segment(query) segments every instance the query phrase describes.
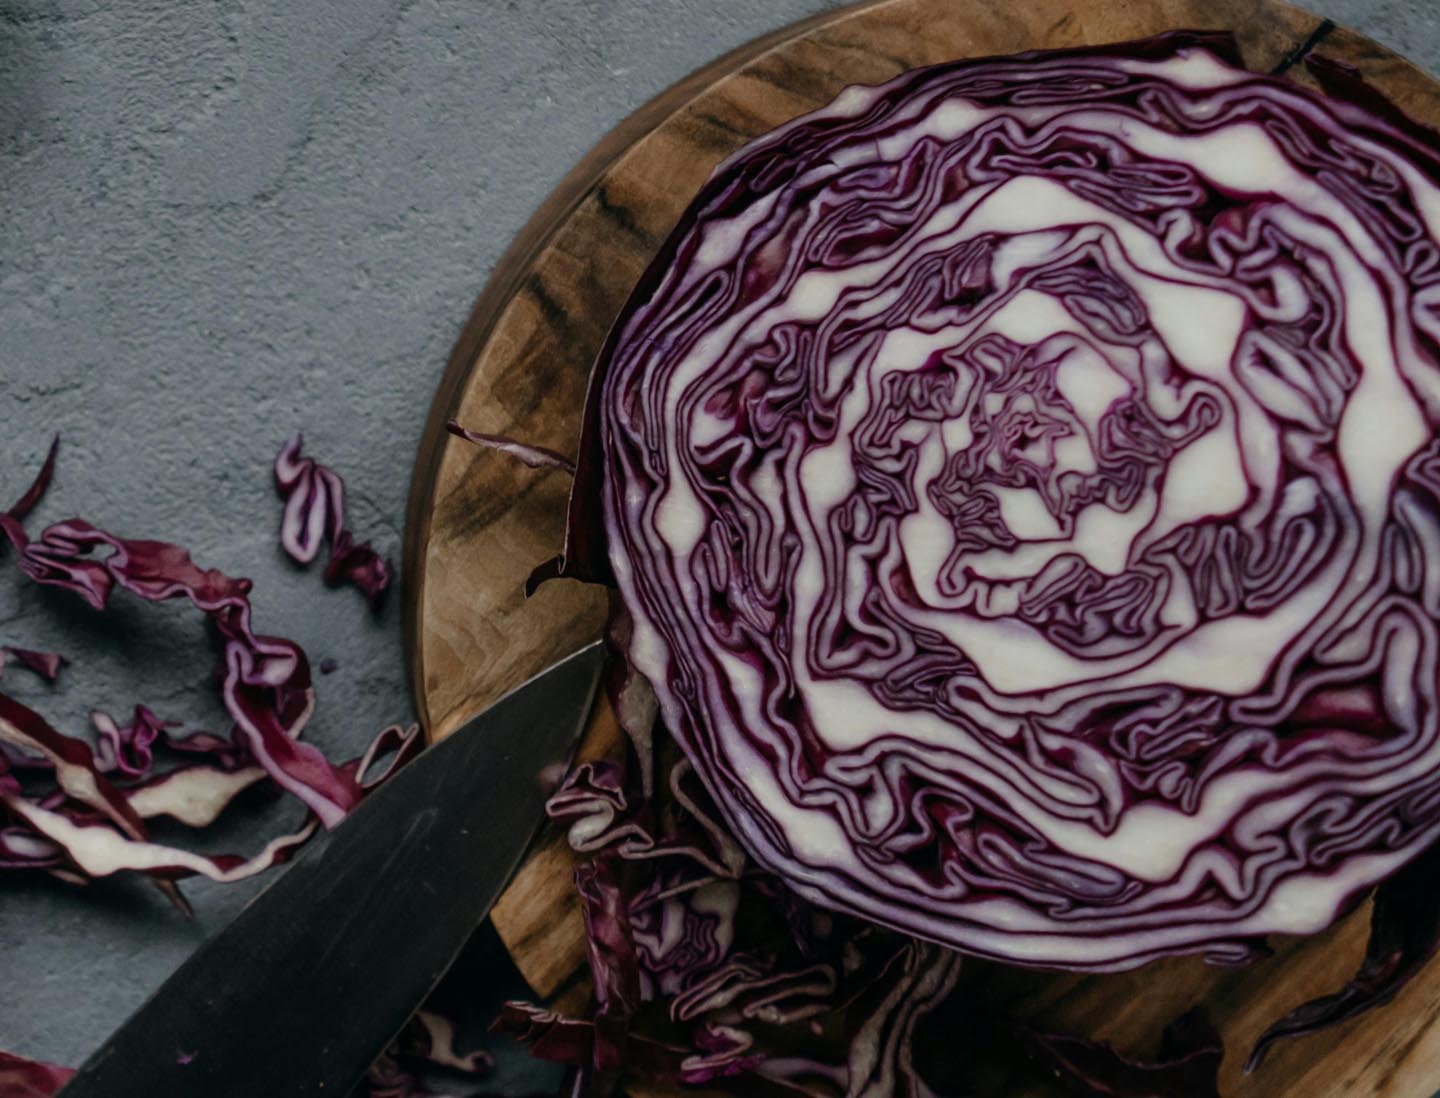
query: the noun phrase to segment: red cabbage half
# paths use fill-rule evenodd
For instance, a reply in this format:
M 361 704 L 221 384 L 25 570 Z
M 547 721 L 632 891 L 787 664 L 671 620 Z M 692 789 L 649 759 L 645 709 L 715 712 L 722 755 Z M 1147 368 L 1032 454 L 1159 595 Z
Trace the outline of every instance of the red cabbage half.
M 1374 96 L 1331 97 L 1243 70 L 1229 36 L 1180 34 L 1112 47 L 953 63 L 856 89 L 748 146 L 717 170 L 639 286 L 595 369 L 564 560 L 541 574 L 616 581 L 635 626 L 628 655 L 657 691 L 664 718 L 747 851 L 809 900 L 972 953 L 1029 964 L 1112 971 L 1178 952 L 1238 961 L 1266 934 L 1315 932 L 1440 835 L 1440 746 L 1436 692 L 1440 607 L 1440 144 L 1425 130 L 1374 110 Z

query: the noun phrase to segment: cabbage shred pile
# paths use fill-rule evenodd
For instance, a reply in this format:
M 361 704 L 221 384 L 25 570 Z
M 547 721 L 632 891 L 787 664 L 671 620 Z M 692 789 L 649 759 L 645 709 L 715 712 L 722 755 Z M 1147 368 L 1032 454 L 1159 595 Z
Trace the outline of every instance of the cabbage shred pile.
M 334 764 L 301 737 L 317 703 L 307 655 L 293 640 L 260 634 L 252 627 L 249 580 L 198 567 L 185 549 L 172 543 L 118 537 L 77 518 L 53 523 L 34 537 L 24 523 L 50 487 L 58 454 L 58 438 L 29 489 L 0 518 L 0 527 L 20 573 L 34 583 L 72 591 L 98 613 L 106 611 L 117 590 L 146 601 L 185 599 L 205 618 L 219 649 L 216 685 L 232 726 L 226 734 L 189 731 L 138 703 L 127 722 L 96 711 L 92 736 L 58 731 L 34 710 L 0 691 L 0 870 L 43 873 L 74 885 L 121 873 L 142 874 L 188 914 L 178 882 L 198 874 L 219 882 L 239 881 L 285 861 L 321 827 L 334 827 L 368 794 L 424 746 L 417 726 L 390 725 L 355 759 Z M 277 488 L 286 502 L 280 543 L 299 564 L 315 559 L 322 538 L 331 541 L 326 582 L 354 584 L 375 608 L 387 589 L 394 569 L 368 545 L 356 543 L 346 524 L 341 477 L 301 454 L 298 434 L 280 453 L 275 468 Z M 437 1068 L 468 1079 L 485 1075 L 492 1065 L 485 1052 L 459 1052 L 448 1020 L 422 1010 L 372 1070 L 356 1098 L 436 1098 L 421 1080 L 426 1071 Z M 162 816 L 194 829 L 208 827 L 241 795 L 258 790 L 291 795 L 304 807 L 304 818 L 293 832 L 271 838 L 252 854 L 206 855 L 152 839 L 149 824 Z M 0 1098 L 46 1098 L 60 1089 L 74 1070 L 0 1052 Z M 54 682 L 66 660 L 60 655 L 5 645 L 0 657 Z

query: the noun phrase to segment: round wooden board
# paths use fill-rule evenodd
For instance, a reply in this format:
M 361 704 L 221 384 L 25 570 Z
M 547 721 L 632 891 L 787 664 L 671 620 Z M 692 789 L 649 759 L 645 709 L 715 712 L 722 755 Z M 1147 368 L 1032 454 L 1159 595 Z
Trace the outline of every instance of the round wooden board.
M 1251 68 L 1308 79 L 1296 62 L 1310 47 L 1347 61 L 1414 116 L 1440 124 L 1440 83 L 1366 38 L 1285 4 L 1247 0 L 1035 0 L 1009 5 L 982 0 L 872 0 L 789 27 L 725 56 L 658 97 L 605 138 L 542 205 L 498 266 L 459 339 L 430 412 L 411 491 L 405 560 L 408 651 L 417 706 L 428 732 L 441 737 L 504 691 L 601 631 L 604 594 L 573 583 L 550 583 L 528 602 L 521 589 L 530 568 L 560 548 L 568 480 L 554 471 L 535 471 L 447 436 L 446 419 L 573 453 L 590 364 L 632 285 L 712 168 L 745 141 L 829 100 L 847 84 L 880 82 L 907 68 L 963 57 L 1124 40 L 1180 27 L 1234 29 Z M 1281 1044 L 1258 1073 L 1244 1077 L 1239 1062 L 1262 1028 L 1296 1004 L 1339 986 L 1358 963 L 1366 934 L 1368 904 L 1322 936 L 1282 945 L 1274 958 L 1245 969 L 1215 969 L 1194 958 L 1161 962 L 1127 974 L 1082 979 L 972 962 L 966 968 L 967 989 L 1000 1009 L 1054 1028 L 1105 1039 L 1134 1054 L 1154 1053 L 1163 1025 L 1196 1002 L 1206 1001 L 1232 1049 L 1222 1073 L 1223 1093 L 1244 1098 L 1359 1096 L 1426 1098 L 1440 1086 L 1440 959 L 1433 963 L 1390 1006 L 1317 1037 Z M 584 995 L 584 947 L 563 837 L 546 833 L 492 916 L 520 968 L 539 994 L 565 1000 Z M 602 706 L 582 751 L 598 756 L 616 748 L 619 734 Z M 1044 1093 L 998 1078 L 984 1092 L 1013 1098 Z

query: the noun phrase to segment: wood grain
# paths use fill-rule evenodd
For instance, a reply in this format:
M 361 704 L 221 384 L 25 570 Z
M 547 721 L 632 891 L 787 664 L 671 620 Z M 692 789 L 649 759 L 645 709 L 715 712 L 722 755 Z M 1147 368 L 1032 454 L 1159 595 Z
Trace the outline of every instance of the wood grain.
M 721 58 L 652 101 L 611 133 L 578 165 L 527 225 L 495 270 L 458 341 L 430 412 L 412 486 L 405 558 L 408 655 L 417 705 L 428 732 L 441 737 L 501 693 L 600 632 L 605 599 L 582 585 L 553 582 L 528 602 L 521 591 L 528 569 L 560 548 L 567 481 L 563 474 L 526 468 L 445 435 L 445 420 L 573 452 L 590 364 L 631 286 L 713 166 L 752 137 L 828 101 L 847 84 L 880 82 L 907 68 L 963 57 L 1116 41 L 1180 27 L 1234 29 L 1252 68 L 1309 79 L 1293 62 L 1307 44 L 1347 61 L 1416 117 L 1440 124 L 1440 83 L 1366 38 L 1284 4 L 1243 0 L 871 0 L 776 32 Z M 1162 962 L 1123 975 L 1080 978 L 971 962 L 963 979 L 969 993 L 1023 1018 L 1105 1039 L 1135 1053 L 1154 1052 L 1163 1025 L 1190 1005 L 1205 1001 L 1234 1050 L 1223 1068 L 1223 1093 L 1240 1098 L 1359 1095 L 1428 1098 L 1440 1084 L 1440 962 L 1433 964 L 1388 1007 L 1323 1035 L 1280 1045 L 1257 1074 L 1244 1078 L 1238 1060 L 1264 1026 L 1301 1001 L 1339 986 L 1363 951 L 1369 908 L 1364 906 L 1323 935 L 1282 945 L 1274 958 L 1245 969 L 1214 969 L 1193 958 Z M 584 947 L 563 835 L 550 830 L 492 915 L 521 969 L 539 994 L 574 1000 L 584 995 Z M 601 755 L 619 743 L 612 715 L 602 709 L 583 749 Z M 987 1092 L 1014 1098 L 1045 1093 L 1004 1078 L 990 1081 Z

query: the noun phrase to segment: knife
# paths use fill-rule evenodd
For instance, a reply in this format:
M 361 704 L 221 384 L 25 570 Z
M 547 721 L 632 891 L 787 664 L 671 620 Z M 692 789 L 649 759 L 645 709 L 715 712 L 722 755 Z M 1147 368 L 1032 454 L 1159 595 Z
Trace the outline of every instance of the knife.
M 88 1060 L 61 1092 L 61 1098 L 272 1098 L 326 1096 L 344 1098 L 423 1002 L 504 888 L 539 826 L 549 789 L 584 728 L 604 660 L 598 642 L 553 666 L 506 696 L 448 738 L 430 747 L 364 801 L 338 828 L 310 842 L 282 874 L 204 945 Z

